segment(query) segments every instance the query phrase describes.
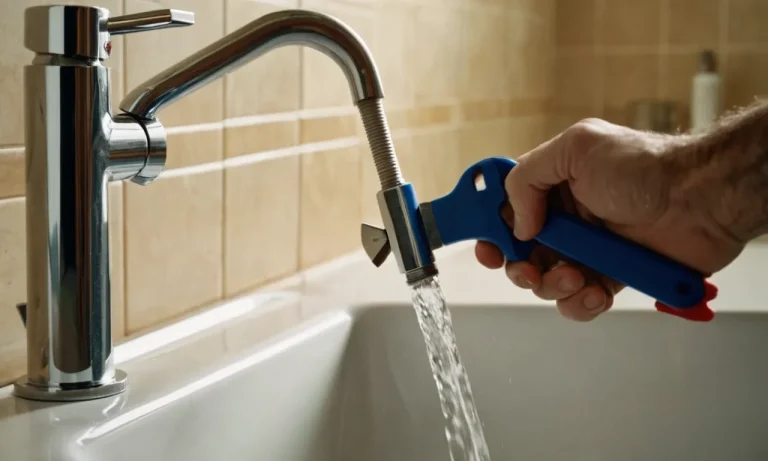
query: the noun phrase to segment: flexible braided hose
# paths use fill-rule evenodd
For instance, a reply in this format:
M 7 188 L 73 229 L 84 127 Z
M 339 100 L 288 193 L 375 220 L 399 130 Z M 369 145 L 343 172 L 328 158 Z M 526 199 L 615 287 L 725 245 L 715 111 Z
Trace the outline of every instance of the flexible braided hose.
M 358 102 L 358 107 L 363 123 L 381 185 L 382 190 L 399 186 L 405 183 L 404 182 L 395 152 L 394 146 L 388 126 L 381 99 L 376 98 L 362 100 Z

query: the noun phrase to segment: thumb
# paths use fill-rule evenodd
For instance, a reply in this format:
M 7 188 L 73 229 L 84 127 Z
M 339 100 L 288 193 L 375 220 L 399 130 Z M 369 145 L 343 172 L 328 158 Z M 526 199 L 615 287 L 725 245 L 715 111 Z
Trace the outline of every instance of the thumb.
M 505 186 L 514 215 L 514 235 L 521 240 L 530 240 L 540 232 L 546 217 L 547 197 L 549 189 L 569 179 L 569 169 L 568 149 L 564 148 L 563 135 L 561 134 L 520 157 L 517 165 L 511 171 L 505 181 Z

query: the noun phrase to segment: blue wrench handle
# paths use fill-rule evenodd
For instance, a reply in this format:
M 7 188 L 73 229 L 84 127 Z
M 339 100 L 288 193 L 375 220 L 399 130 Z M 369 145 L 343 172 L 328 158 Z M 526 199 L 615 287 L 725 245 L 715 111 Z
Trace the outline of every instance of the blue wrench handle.
M 693 320 L 711 320 L 714 314 L 705 304 L 715 296 L 714 287 L 707 283 L 704 275 L 625 238 L 564 212 L 550 211 L 541 232 L 535 237 L 535 241 L 552 249 L 570 259 L 586 266 L 657 300 L 657 308 L 661 311 Z M 508 261 L 527 260 L 535 243 L 517 240 L 499 212 L 508 199 L 503 182 L 517 162 L 504 158 L 488 158 L 477 163 L 465 171 L 454 190 L 450 194 L 430 202 L 435 225 L 444 245 L 464 240 L 485 240 L 499 247 Z

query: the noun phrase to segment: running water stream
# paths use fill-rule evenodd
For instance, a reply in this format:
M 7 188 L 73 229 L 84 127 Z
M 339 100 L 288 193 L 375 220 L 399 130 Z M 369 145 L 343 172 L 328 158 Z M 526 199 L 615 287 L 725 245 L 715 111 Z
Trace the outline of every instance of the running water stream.
M 429 359 L 439 395 L 443 414 L 445 418 L 445 432 L 451 461 L 491 461 L 481 422 L 478 415 L 467 374 L 461 362 L 450 315 L 438 279 L 434 276 L 416 283 L 412 288 L 412 298 L 426 346 Z

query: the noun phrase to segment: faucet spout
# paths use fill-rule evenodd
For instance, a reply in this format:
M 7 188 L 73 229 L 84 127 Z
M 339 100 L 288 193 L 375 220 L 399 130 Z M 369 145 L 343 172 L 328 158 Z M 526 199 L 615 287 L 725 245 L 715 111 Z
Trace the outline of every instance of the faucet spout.
M 400 269 L 410 283 L 436 273 L 433 256 L 421 222 L 414 190 L 402 177 L 382 103 L 383 91 L 378 71 L 371 55 L 361 38 L 346 25 L 332 17 L 316 12 L 301 10 L 285 10 L 263 16 L 181 61 L 142 84 L 128 94 L 119 106 L 129 116 L 144 124 L 155 119 L 157 111 L 166 105 L 262 55 L 273 49 L 286 45 L 304 45 L 323 52 L 338 64 L 347 78 L 353 100 L 357 106 L 361 116 L 382 188 L 378 198 L 385 227 L 377 235 L 386 234 L 386 243 L 391 248 Z M 146 166 L 140 173 L 142 183 L 148 182 L 161 171 L 164 157 L 156 155 L 158 167 L 148 172 Z M 370 232 L 365 232 L 362 239 L 369 245 Z M 380 259 L 387 258 L 383 252 Z
M 287 45 L 304 45 L 322 52 L 334 60 L 340 67 L 348 80 L 355 103 L 368 99 L 379 99 L 383 97 L 383 90 L 378 71 L 369 51 L 360 37 L 343 23 L 327 15 L 303 10 L 286 10 L 269 14 L 259 18 L 188 57 L 143 83 L 126 95 L 120 104 L 121 110 L 139 119 L 154 119 L 157 111 L 163 107 L 262 55 L 273 49 Z
M 420 220 L 414 190 L 402 177 L 382 103 L 383 91 L 378 71 L 371 55 L 361 38 L 346 25 L 332 17 L 316 12 L 301 10 L 285 10 L 263 16 L 158 74 L 129 93 L 119 107 L 130 116 L 140 121 L 154 120 L 157 111 L 164 106 L 275 48 L 287 45 L 304 45 L 323 52 L 338 64 L 347 78 L 353 100 L 357 106 L 361 116 L 382 188 L 378 198 L 385 227 L 379 234 L 386 235 L 386 243 L 392 250 L 401 272 L 405 273 L 410 283 L 435 273 L 432 254 Z M 370 246 L 370 232 L 364 232 L 363 241 Z M 153 175 L 142 170 L 144 178 Z

